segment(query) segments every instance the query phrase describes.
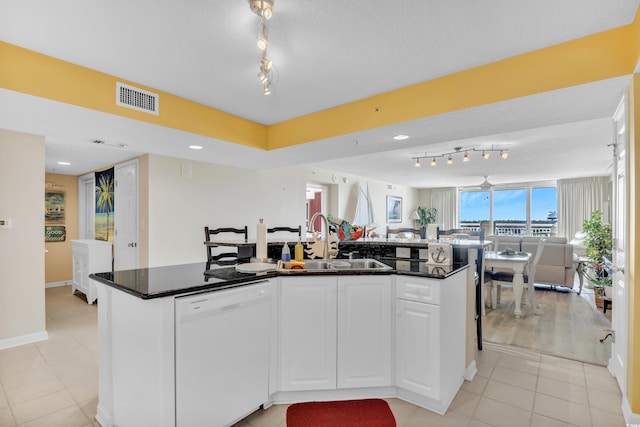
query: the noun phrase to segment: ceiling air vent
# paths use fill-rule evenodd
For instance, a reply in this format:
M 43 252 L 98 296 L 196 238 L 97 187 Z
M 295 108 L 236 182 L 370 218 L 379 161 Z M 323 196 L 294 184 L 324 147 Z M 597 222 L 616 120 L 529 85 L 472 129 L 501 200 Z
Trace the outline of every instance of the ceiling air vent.
M 116 84 L 116 105 L 132 109 L 157 115 L 159 115 L 159 95 L 154 93 L 118 82 Z

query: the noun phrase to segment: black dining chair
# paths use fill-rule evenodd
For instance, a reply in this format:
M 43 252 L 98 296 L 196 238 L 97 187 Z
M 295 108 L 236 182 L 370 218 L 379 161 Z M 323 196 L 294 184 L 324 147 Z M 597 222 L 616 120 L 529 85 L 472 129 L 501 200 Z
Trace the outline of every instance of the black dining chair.
M 223 245 L 225 246 L 215 245 L 215 240 L 223 240 L 223 237 L 233 235 L 237 241 L 240 234 L 243 238 L 245 243 L 248 239 L 248 227 L 238 228 L 229 227 L 215 228 L 211 228 L 204 226 L 206 250 L 207 252 L 207 270 L 212 264 L 229 263 L 234 263 L 241 259 L 247 259 L 251 257 L 251 248 L 246 248 Z
M 270 234 L 282 232 L 285 232 L 297 234 L 297 236 L 300 240 L 302 237 L 302 228 L 300 225 L 297 227 L 293 227 L 279 226 L 275 227 L 267 228 L 267 233 Z

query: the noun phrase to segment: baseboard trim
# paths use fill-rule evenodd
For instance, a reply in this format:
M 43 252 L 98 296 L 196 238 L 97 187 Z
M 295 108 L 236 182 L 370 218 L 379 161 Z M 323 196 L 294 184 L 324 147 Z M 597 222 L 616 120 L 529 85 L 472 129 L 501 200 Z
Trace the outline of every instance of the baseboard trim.
M 633 413 L 630 407 L 626 394 L 623 394 L 622 403 L 622 407 L 621 407 L 624 419 L 627 426 L 636 425 L 640 425 L 640 414 Z
M 2 350 L 19 346 L 32 343 L 41 341 L 48 340 L 48 334 L 46 330 L 30 334 L 9 338 L 0 340 L 0 350 Z
M 45 288 L 50 288 L 64 286 L 71 285 L 71 281 L 60 281 L 58 282 L 53 282 L 47 283 L 45 284 Z
M 477 372 L 477 369 L 476 360 L 473 360 L 466 368 L 464 374 L 464 379 L 468 381 L 472 381 L 475 376 Z
M 102 427 L 110 427 L 115 426 L 113 419 L 113 414 L 108 411 L 104 408 L 98 402 L 97 408 L 97 412 L 95 418 Z

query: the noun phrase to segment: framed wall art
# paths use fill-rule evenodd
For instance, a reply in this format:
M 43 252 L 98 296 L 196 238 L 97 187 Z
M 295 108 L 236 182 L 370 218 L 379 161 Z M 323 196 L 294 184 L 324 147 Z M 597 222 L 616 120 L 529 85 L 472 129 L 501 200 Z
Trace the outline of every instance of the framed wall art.
M 398 223 L 402 222 L 402 198 L 395 196 L 387 196 L 386 217 L 387 223 Z
M 45 223 L 50 224 L 65 224 L 65 193 L 57 191 L 45 191 Z
M 66 226 L 45 226 L 45 242 L 64 242 L 66 238 Z

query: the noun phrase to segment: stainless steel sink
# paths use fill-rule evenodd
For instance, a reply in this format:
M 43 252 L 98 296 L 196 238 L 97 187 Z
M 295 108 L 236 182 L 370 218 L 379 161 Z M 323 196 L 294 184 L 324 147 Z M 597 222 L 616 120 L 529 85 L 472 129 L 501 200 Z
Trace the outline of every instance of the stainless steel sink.
M 305 260 L 305 268 L 296 270 L 286 269 L 282 269 L 278 270 L 285 273 L 292 272 L 292 273 L 304 271 L 315 272 L 333 272 L 341 270 L 356 271 L 369 271 L 373 270 L 377 271 L 390 270 L 393 268 L 375 259 L 370 259 L 354 259 L 353 260 L 333 259 L 328 260 L 320 259 Z

